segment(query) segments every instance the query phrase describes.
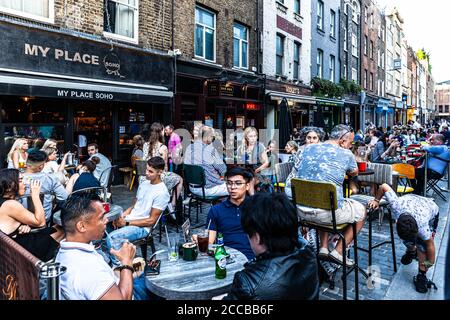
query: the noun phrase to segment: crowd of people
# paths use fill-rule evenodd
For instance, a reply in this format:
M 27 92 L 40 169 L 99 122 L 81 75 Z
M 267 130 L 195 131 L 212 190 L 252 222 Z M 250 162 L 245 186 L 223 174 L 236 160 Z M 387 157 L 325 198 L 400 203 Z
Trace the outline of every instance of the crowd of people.
M 105 236 L 108 223 L 102 203 L 95 193 L 72 193 L 80 189 L 105 185 L 102 173 L 111 166 L 109 159 L 100 153 L 96 144 L 88 144 L 89 159 L 79 166 L 77 172 L 68 178 L 65 171 L 67 155 L 56 163 L 56 143 L 52 141 L 41 149 L 28 151 L 26 140 L 18 139 L 8 155 L 8 169 L 0 170 L 0 230 L 9 236 L 43 261 L 55 259 L 69 270 L 61 278 L 61 290 L 65 299 L 141 299 L 156 298 L 145 287 L 143 277 L 133 279 L 133 262 L 136 252 L 133 242 L 147 237 L 165 210 L 174 215 L 178 202 L 190 194 L 220 199 L 210 208 L 205 222 L 209 230 L 209 244 L 215 244 L 219 232 L 223 235 L 224 244 L 243 253 L 249 261 L 235 276 L 232 287 L 225 299 L 317 299 L 319 294 L 319 267 L 316 256 L 338 265 L 344 264 L 342 240 L 335 243 L 328 233 L 319 231 L 320 247 L 314 248 L 300 226 L 302 221 L 331 225 L 332 211 L 292 204 L 292 179 L 331 183 L 336 186 L 337 202 L 336 214 L 337 224 L 356 224 L 356 233 L 362 229 L 369 210 L 377 210 L 382 197 L 386 200 L 397 225 L 398 235 L 408 247 L 400 262 L 407 265 L 417 258 L 419 264 L 418 275 L 413 279 L 417 292 L 426 293 L 431 282 L 427 278 L 427 271 L 435 262 L 434 238 L 440 210 L 432 199 L 423 197 L 423 174 L 426 169 L 429 176 L 442 177 L 450 160 L 448 127 L 421 129 L 413 125 L 377 129 L 369 125 L 365 133 L 357 132 L 347 125 L 337 125 L 328 135 L 322 128 L 308 127 L 295 131 L 284 147 L 292 167 L 283 192 L 273 192 L 273 167 L 279 160 L 276 140 L 265 143 L 254 127 L 245 128 L 241 136 L 225 142 L 214 128 L 198 123 L 188 127 L 191 140 L 187 142 L 174 131 L 173 126 L 155 122 L 149 127 L 148 134 L 134 137 L 135 146 L 131 156 L 132 166 L 139 160 L 146 162 L 146 173 L 140 177 L 136 197 L 122 215 L 110 225 L 113 229 Z M 348 176 L 353 193 L 359 193 L 357 161 L 389 163 L 402 159 L 401 147 L 415 145 L 430 154 L 427 168 L 416 167 L 415 195 L 400 196 L 388 185 L 384 184 L 373 190 L 373 199 L 367 206 L 344 195 L 344 181 Z M 193 187 L 185 191 L 181 164 L 198 165 L 204 170 L 206 183 L 203 190 Z M 56 208 L 61 210 L 61 227 L 50 220 Z M 353 230 L 349 227 L 343 231 L 346 244 L 353 241 Z M 353 266 L 355 261 L 347 257 L 346 266 Z M 228 146 L 234 147 L 231 162 Z M 99 243 L 104 239 L 106 252 Z M 112 270 L 118 271 L 119 277 Z

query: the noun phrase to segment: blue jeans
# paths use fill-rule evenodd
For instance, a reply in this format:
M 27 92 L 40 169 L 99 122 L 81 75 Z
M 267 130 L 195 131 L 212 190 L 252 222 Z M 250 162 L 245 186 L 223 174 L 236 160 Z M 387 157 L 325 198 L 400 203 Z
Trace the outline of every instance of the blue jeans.
M 112 242 L 118 240 L 124 242 L 127 240 L 131 242 L 147 237 L 148 233 L 145 228 L 141 227 L 131 226 L 126 226 L 112 232 L 107 236 L 106 240 L 106 244 L 107 252 L 110 256 L 114 268 L 120 265 L 120 263 L 116 257 L 109 252 L 112 247 Z

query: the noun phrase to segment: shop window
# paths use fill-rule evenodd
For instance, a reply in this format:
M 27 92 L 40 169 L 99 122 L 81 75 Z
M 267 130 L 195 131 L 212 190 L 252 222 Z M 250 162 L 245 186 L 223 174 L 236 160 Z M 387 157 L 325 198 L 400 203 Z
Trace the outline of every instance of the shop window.
M 104 15 L 104 26 L 105 36 L 115 38 L 119 40 L 129 41 L 137 43 L 138 41 L 138 9 L 139 5 L 138 0 L 105 0 L 104 6 L 105 10 Z
M 54 23 L 54 0 L 0 0 L 0 11 L 10 14 L 19 16 L 31 19 L 50 23 Z

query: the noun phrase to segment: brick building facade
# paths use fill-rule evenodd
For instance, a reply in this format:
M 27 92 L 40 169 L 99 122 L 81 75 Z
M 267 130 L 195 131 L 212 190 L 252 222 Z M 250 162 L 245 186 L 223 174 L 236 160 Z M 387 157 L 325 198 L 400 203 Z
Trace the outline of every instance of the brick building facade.
M 133 135 L 145 132 L 145 124 L 157 121 L 169 123 L 171 116 L 174 76 L 174 58 L 166 53 L 172 46 L 172 30 L 173 0 L 139 0 L 128 4 L 112 0 L 41 0 L 21 9 L 11 8 L 9 2 L 0 4 L 0 28 L 2 32 L 1 45 L 4 49 L 0 61 L 0 106 L 2 110 L 0 121 L 0 157 L 3 161 L 15 137 L 25 137 L 38 146 L 44 140 L 51 137 L 59 142 L 58 146 L 61 152 L 71 151 L 77 153 L 82 161 L 86 155 L 86 143 L 96 142 L 101 152 L 108 156 L 114 164 L 121 166 L 129 164 L 132 147 L 131 143 Z
M 179 50 L 177 65 L 177 86 L 175 102 L 174 122 L 175 126 L 183 125 L 188 121 L 202 121 L 223 131 L 239 127 L 254 126 L 260 128 L 264 126 L 264 78 L 257 72 L 262 70 L 261 51 L 259 44 L 262 21 L 261 1 L 217 0 L 176 0 L 175 4 L 174 19 L 174 49 Z

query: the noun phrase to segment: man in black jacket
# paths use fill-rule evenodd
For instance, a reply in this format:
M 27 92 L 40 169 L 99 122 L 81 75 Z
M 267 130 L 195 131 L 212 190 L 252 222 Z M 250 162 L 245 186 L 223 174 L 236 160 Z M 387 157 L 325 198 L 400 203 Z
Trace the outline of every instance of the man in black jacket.
M 231 290 L 225 299 L 230 300 L 295 300 L 318 299 L 319 289 L 318 269 L 315 255 L 309 247 L 298 240 L 298 228 L 297 211 L 285 194 L 275 193 L 259 193 L 252 197 L 243 206 L 241 210 L 242 214 L 241 221 L 243 229 L 247 234 L 256 258 L 244 265 L 245 269 L 235 274 Z

